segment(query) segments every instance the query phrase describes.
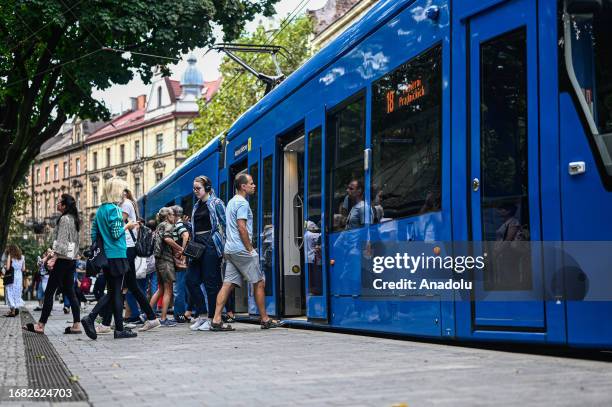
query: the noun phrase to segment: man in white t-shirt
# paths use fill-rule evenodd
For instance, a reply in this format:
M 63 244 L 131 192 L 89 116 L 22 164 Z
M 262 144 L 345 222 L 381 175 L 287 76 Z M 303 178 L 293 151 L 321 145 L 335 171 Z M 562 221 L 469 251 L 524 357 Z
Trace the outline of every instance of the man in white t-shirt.
M 226 207 L 226 240 L 224 248 L 224 253 L 226 261 L 226 268 L 222 286 L 217 296 L 216 308 L 210 331 L 223 331 L 234 330 L 231 326 L 222 324 L 221 312 L 234 287 L 241 287 L 243 279 L 252 284 L 255 299 L 261 318 L 261 329 L 277 328 L 284 324 L 280 321 L 272 320 L 267 314 L 265 304 L 265 277 L 259 265 L 259 256 L 257 250 L 252 246 L 253 226 L 253 214 L 247 198 L 255 193 L 255 185 L 251 176 L 243 173 L 237 175 L 234 181 L 235 189 L 235 194 Z

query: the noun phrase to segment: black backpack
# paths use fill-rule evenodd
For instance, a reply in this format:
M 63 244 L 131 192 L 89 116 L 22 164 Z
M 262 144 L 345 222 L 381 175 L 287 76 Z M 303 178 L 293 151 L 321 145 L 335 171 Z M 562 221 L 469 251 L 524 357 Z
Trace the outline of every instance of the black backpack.
M 139 237 L 135 244 L 136 253 L 138 257 L 143 257 L 147 258 L 153 255 L 155 244 L 154 233 L 147 227 L 143 226 L 139 228 Z

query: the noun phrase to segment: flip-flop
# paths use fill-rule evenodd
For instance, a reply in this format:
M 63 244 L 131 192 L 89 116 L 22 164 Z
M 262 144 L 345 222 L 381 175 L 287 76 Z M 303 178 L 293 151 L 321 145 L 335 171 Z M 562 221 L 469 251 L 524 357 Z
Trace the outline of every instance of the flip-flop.
M 33 323 L 27 323 L 26 325 L 22 327 L 22 329 L 27 331 L 39 334 L 44 334 L 44 331 L 37 331 Z
M 64 331 L 64 334 L 82 334 L 82 331 L 80 330 L 75 331 L 70 327 L 66 327 Z

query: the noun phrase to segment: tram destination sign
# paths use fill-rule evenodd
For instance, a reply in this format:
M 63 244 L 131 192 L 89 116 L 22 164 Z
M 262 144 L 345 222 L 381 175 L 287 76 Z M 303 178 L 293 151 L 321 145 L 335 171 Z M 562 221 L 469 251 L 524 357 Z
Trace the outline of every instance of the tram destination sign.
M 236 159 L 247 153 L 247 152 L 251 150 L 251 138 L 248 139 L 248 140 L 234 148 L 234 159 Z

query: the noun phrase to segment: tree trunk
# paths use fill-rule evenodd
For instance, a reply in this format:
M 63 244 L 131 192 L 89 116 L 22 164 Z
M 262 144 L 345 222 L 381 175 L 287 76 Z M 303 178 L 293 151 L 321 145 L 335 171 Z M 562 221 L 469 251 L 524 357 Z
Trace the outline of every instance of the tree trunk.
M 1 173 L 0 176 L 0 247 L 3 252 L 6 245 L 10 224 L 13 220 L 11 218 L 11 212 L 14 205 L 14 199 L 13 192 L 14 188 L 10 179 L 6 179 L 8 178 L 5 173 Z

